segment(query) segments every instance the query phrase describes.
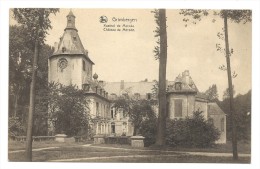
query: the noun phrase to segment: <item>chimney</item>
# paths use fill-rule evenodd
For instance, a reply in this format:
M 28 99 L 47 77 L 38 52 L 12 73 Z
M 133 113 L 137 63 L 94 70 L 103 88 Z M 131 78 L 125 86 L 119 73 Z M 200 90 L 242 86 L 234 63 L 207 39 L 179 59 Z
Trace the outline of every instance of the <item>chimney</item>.
M 121 90 L 125 89 L 124 88 L 124 80 L 121 80 L 120 89 Z
M 185 76 L 182 78 L 185 78 L 185 83 L 188 84 L 189 84 L 189 80 L 190 78 L 189 74 L 189 70 L 185 70 L 183 74 Z

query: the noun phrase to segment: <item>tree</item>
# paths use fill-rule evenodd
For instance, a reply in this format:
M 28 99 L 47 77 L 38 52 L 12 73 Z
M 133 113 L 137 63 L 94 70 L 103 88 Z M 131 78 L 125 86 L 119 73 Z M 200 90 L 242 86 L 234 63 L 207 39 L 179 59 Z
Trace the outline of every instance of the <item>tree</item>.
M 205 95 L 206 95 L 209 101 L 217 101 L 218 99 L 218 93 L 216 84 L 213 84 L 213 85 L 209 87 L 209 89 L 205 91 Z
M 25 128 L 27 120 L 26 121 L 27 115 L 29 102 L 30 86 L 32 69 L 33 49 L 30 41 L 27 36 L 28 29 L 18 25 L 13 25 L 15 26 L 10 26 L 9 47 L 9 113 L 10 121 L 15 118 L 23 128 Z M 45 89 L 48 85 L 48 57 L 53 53 L 53 49 L 49 46 L 43 43 L 39 51 L 39 58 L 37 74 L 36 87 L 36 101 L 35 105 L 36 109 L 34 116 L 33 135 L 47 135 L 47 110 L 44 112 L 37 111 L 40 99 Z M 20 131 L 19 135 L 24 135 L 24 130 Z
M 223 29 L 223 33 L 218 33 L 218 37 L 223 40 L 224 40 L 225 46 L 223 50 L 219 43 L 216 46 L 218 51 L 222 51 L 224 54 L 226 58 L 226 66 L 220 66 L 220 69 L 227 71 L 227 75 L 229 92 L 229 96 L 230 113 L 231 119 L 232 137 L 233 160 L 238 160 L 237 143 L 237 137 L 235 120 L 234 103 L 232 86 L 232 76 L 234 79 L 237 75 L 235 72 L 231 73 L 232 71 L 231 70 L 230 57 L 233 53 L 233 49 L 230 50 L 229 44 L 228 29 L 228 19 L 233 22 L 238 23 L 243 22 L 244 24 L 248 22 L 251 22 L 252 18 L 252 11 L 250 10 L 222 10 L 218 11 L 214 11 L 214 15 L 219 16 L 223 21 L 224 25 Z M 181 10 L 180 14 L 181 14 L 185 16 L 192 16 L 193 22 L 195 24 L 196 24 L 196 20 L 199 21 L 201 20 L 202 16 L 206 16 L 210 13 L 206 10 Z M 190 20 L 184 17 L 183 21 L 185 22 L 189 22 Z
M 121 97 L 114 101 L 113 106 L 114 107 L 116 108 L 117 112 L 121 110 L 122 111 L 123 111 L 124 116 L 128 116 L 134 128 L 133 136 L 139 134 L 139 129 L 144 121 L 148 119 L 155 119 L 156 117 L 156 116 L 152 107 L 152 105 L 151 101 L 143 99 L 139 100 L 140 99 L 132 99 L 129 97 Z
M 60 84 L 56 83 L 50 83 L 48 91 L 46 91 L 47 95 L 44 98 L 41 103 L 49 106 L 49 119 L 53 127 L 55 134 L 63 133 L 69 136 L 76 136 L 80 135 L 88 136 L 89 132 L 88 134 L 91 119 L 90 118 L 89 110 L 88 105 L 88 101 L 83 90 L 77 89 L 77 87 L 72 85 L 68 86 L 64 86 Z
M 223 93 L 223 100 L 231 98 L 230 97 L 229 88 L 227 88 Z M 232 85 L 233 95 L 235 95 L 235 92 L 234 85 Z
M 246 141 L 250 141 L 251 137 L 250 132 L 251 134 L 251 89 L 248 93 L 243 95 L 239 94 L 234 98 L 234 109 L 236 113 L 235 119 L 236 123 L 237 130 L 239 131 L 237 134 L 237 140 L 239 141 L 241 140 Z M 231 126 L 230 113 L 229 98 L 227 97 L 218 103 L 223 111 L 227 114 L 227 138 L 228 140 L 232 140 L 232 133 Z
M 161 9 L 153 11 L 155 19 L 157 26 L 155 32 L 155 37 L 159 37 L 159 39 L 156 43 L 160 46 L 156 46 L 154 50 L 155 56 L 155 58 L 159 60 L 159 83 L 158 85 L 159 89 L 158 93 L 159 107 L 159 111 L 157 128 L 156 145 L 160 146 L 164 146 L 165 144 L 165 139 L 166 119 L 166 109 L 167 111 L 166 104 L 167 106 L 166 99 L 166 76 L 167 56 L 167 41 L 166 20 L 166 10 L 164 9 Z
M 34 104 L 35 98 L 35 91 L 36 75 L 38 66 L 38 62 L 39 48 L 44 42 L 47 32 L 47 30 L 51 28 L 51 23 L 49 19 L 49 15 L 53 13 L 54 14 L 59 10 L 54 8 L 50 9 L 38 8 L 40 9 L 20 8 L 16 8 L 14 9 L 13 10 L 14 16 L 18 23 L 20 24 L 29 30 L 27 35 L 28 39 L 32 42 L 32 46 L 34 47 L 34 54 L 32 67 L 32 71 L 30 91 L 30 101 L 28 118 L 27 137 L 26 142 L 27 140 L 26 147 L 26 160 L 28 161 L 32 161 L 32 135 L 33 119 L 33 115 L 35 107 L 35 102 Z
M 29 31 L 21 26 L 15 26 L 10 26 L 9 47 L 9 111 L 9 116 L 12 116 L 21 118 L 21 106 L 19 105 L 24 105 L 28 103 L 27 99 L 29 95 L 25 94 L 29 92 L 29 86 L 31 79 L 30 80 L 31 75 L 29 71 L 29 69 L 31 65 L 31 59 L 33 55 L 33 53 L 26 37 L 26 32 Z
M 167 123 L 167 144 L 170 146 L 197 147 L 204 147 L 202 148 L 208 147 L 215 143 L 215 141 L 219 139 L 220 133 L 214 126 L 211 122 L 207 121 L 202 114 L 202 111 L 196 110 L 198 111 L 193 112 L 193 116 L 189 117 L 188 115 L 185 119 L 180 119 L 168 120 Z

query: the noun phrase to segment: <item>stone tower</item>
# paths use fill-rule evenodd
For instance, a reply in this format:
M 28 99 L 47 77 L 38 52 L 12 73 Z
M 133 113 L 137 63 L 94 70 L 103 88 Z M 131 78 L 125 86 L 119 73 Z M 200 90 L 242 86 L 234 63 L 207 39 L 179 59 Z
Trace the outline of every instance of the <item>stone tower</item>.
M 65 29 L 62 37 L 60 38 L 59 43 L 55 43 L 55 47 L 53 55 L 50 56 L 48 62 L 48 82 L 58 82 L 64 85 L 77 85 L 80 90 L 82 88 L 82 84 L 86 83 L 91 80 L 92 76 L 92 67 L 94 64 L 89 57 L 87 50 L 85 50 L 78 34 L 78 31 L 75 26 L 75 16 L 71 10 L 67 16 L 67 25 Z

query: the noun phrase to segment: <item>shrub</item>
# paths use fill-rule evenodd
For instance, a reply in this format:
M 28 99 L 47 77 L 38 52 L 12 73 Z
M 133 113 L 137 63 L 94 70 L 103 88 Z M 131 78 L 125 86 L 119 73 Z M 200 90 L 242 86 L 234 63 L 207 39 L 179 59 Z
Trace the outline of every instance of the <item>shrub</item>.
M 144 146 L 147 147 L 155 143 L 156 139 L 156 118 L 152 118 L 154 119 L 148 119 L 142 122 L 139 132 L 144 138 L 145 136 L 144 142 Z
M 11 138 L 15 136 L 17 136 L 24 135 L 25 133 L 25 128 L 22 124 L 18 117 L 9 117 L 9 121 L 8 132 L 9 137 Z
M 213 124 L 204 119 L 205 118 L 201 115 L 202 111 L 195 111 L 192 117 L 186 117 L 185 119 L 173 120 L 168 120 L 167 122 L 166 137 L 166 143 L 170 146 L 175 146 L 194 147 L 208 147 L 212 145 L 218 139 L 220 135 L 219 131 L 215 128 Z

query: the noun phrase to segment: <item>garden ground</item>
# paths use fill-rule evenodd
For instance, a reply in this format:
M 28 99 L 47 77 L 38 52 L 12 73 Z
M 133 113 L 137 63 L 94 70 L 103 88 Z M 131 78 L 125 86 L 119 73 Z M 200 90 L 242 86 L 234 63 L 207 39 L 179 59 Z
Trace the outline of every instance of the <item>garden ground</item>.
M 211 148 L 166 148 L 160 149 L 156 147 L 134 148 L 129 145 L 105 144 L 99 145 L 95 145 L 90 142 L 86 143 L 61 143 L 50 141 L 49 142 L 45 141 L 46 142 L 33 142 L 33 161 L 42 161 L 52 162 L 56 161 L 71 162 L 126 162 L 147 163 L 151 162 L 180 163 L 234 163 L 232 159 L 232 151 L 230 142 L 224 145 L 217 145 Z M 25 142 L 9 141 L 9 161 L 24 161 L 25 151 L 24 152 Z M 239 157 L 239 161 L 234 162 L 236 163 L 250 163 L 250 144 L 246 143 L 238 143 Z

